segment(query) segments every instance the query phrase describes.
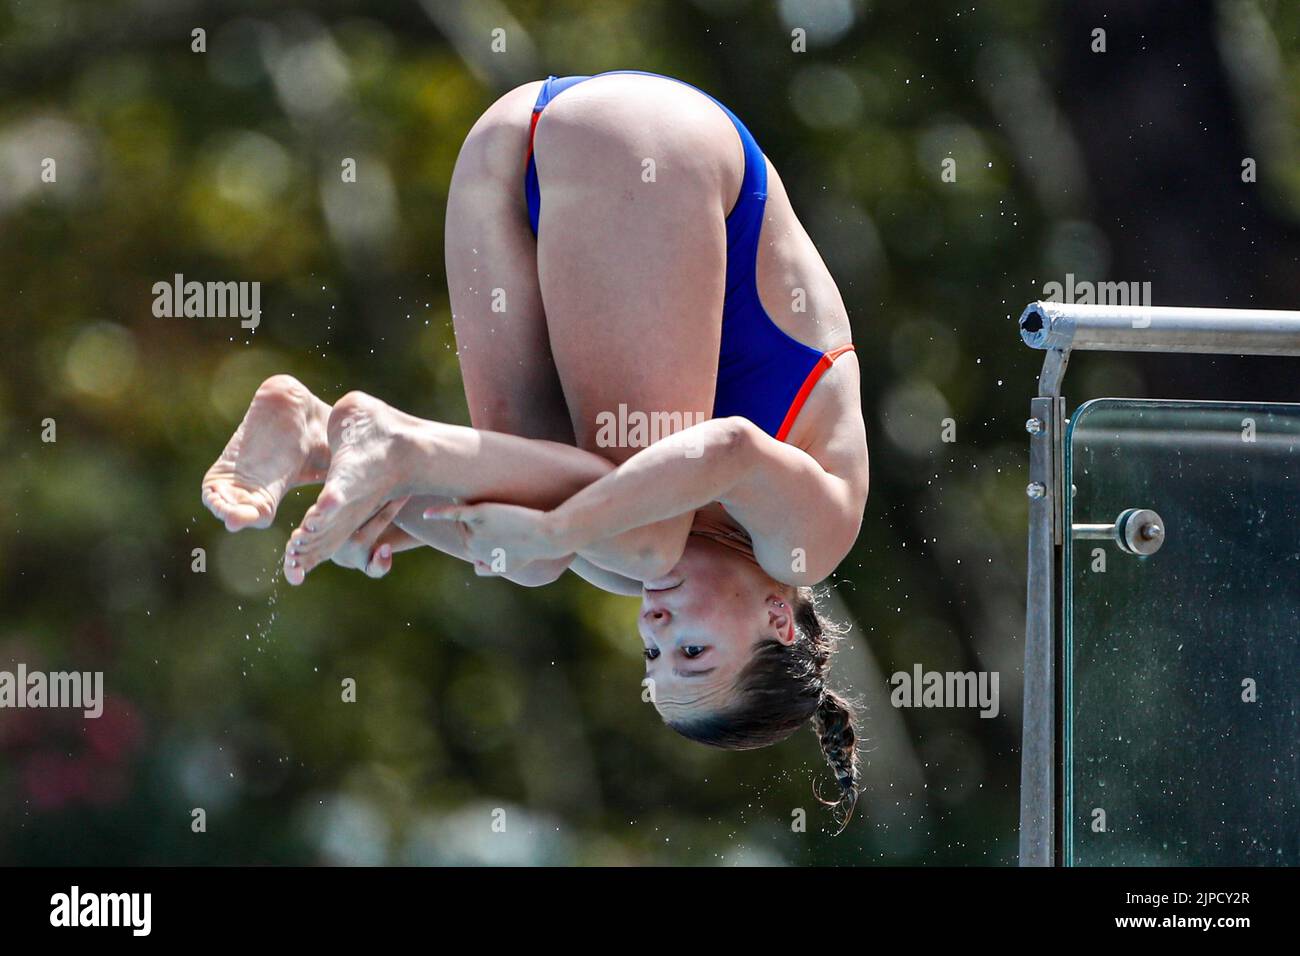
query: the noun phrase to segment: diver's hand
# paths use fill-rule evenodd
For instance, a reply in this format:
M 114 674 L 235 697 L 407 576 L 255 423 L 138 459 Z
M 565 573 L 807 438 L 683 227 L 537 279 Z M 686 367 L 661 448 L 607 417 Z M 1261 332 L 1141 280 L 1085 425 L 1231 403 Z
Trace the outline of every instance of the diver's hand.
M 564 558 L 572 552 L 563 546 L 553 528 L 547 512 L 515 505 L 495 503 L 481 503 L 473 505 L 448 505 L 429 508 L 424 513 L 425 519 L 455 522 L 468 551 L 477 566 L 483 563 L 491 574 L 507 574 L 535 562 Z

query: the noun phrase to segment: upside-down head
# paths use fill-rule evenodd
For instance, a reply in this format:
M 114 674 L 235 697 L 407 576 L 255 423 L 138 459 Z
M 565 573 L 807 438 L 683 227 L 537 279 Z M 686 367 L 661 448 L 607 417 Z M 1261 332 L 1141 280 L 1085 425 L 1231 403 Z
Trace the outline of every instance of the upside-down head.
M 838 784 L 839 799 L 821 801 L 835 808 L 846 825 L 858 796 L 860 773 L 851 705 L 825 685 L 838 630 L 820 615 L 812 589 L 783 584 L 770 577 L 748 555 L 709 539 L 692 536 L 680 561 L 665 577 L 646 583 L 639 620 L 654 704 L 667 725 L 693 741 L 732 750 L 752 749 L 779 743 L 810 722 Z

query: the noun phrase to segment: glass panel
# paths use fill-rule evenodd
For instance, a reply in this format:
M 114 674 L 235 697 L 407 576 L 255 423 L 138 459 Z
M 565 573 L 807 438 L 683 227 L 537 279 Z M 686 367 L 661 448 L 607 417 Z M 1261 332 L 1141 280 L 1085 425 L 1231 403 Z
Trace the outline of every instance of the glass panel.
M 1066 549 L 1064 637 L 1065 861 L 1073 865 L 1300 864 L 1300 423 L 1300 406 L 1103 399 L 1077 409 L 1066 437 L 1065 477 L 1075 488 L 1066 518 L 1074 526 L 1114 522 L 1128 508 L 1154 509 L 1163 521 L 1166 539 L 1156 553 L 1141 557 L 1123 551 L 1112 541 L 1074 539 Z

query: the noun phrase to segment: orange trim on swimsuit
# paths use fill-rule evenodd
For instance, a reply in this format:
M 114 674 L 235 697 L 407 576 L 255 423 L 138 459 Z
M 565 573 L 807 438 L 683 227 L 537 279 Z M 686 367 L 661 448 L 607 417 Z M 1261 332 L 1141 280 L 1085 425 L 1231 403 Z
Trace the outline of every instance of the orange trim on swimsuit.
M 855 349 L 851 343 L 824 353 L 805 379 L 795 397 L 779 429 L 774 437 L 779 441 L 785 441 L 787 436 L 806 401 L 821 377 L 828 371 L 839 356 Z
M 534 110 L 531 117 L 527 148 L 524 164 L 526 172 L 534 152 L 534 145 L 535 131 L 541 114 L 541 110 Z

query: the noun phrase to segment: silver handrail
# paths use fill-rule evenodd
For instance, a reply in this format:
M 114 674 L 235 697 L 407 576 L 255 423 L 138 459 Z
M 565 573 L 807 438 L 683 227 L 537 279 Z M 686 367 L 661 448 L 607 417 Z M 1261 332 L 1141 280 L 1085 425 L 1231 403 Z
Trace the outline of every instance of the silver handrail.
M 1288 311 L 1147 306 L 1087 305 L 1039 301 L 1027 305 L 1018 322 L 1024 343 L 1035 349 L 1179 352 L 1214 354 L 1270 355 L 1300 355 L 1300 312 Z

